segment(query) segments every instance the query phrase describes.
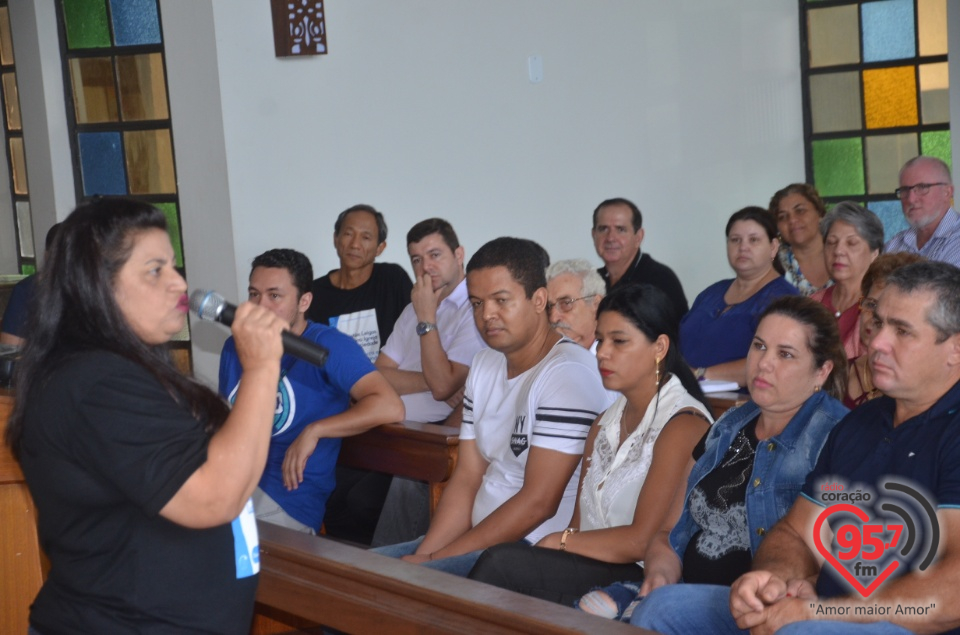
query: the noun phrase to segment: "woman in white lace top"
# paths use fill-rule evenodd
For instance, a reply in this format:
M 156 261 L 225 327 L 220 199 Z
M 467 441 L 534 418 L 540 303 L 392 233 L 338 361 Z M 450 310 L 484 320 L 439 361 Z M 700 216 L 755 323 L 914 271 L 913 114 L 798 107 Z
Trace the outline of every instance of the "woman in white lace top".
M 544 537 L 536 546 L 519 543 L 502 544 L 487 550 L 470 573 L 470 578 L 567 605 L 592 588 L 641 573 L 645 547 L 667 513 L 674 494 L 682 487 L 687 475 L 687 458 L 712 421 L 699 385 L 676 347 L 675 315 L 671 302 L 660 290 L 645 284 L 617 287 L 598 306 L 597 359 L 604 386 L 623 395 L 595 423 L 586 441 L 577 504 L 568 529 Z

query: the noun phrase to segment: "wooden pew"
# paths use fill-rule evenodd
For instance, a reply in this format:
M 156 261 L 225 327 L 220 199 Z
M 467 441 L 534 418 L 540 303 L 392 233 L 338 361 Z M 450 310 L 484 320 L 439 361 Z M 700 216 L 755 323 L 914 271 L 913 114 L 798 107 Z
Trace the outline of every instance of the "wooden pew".
M 431 513 L 435 510 L 444 486 L 451 476 L 456 464 L 460 429 L 450 426 L 407 422 L 379 426 L 360 435 L 343 439 L 338 463 L 350 467 L 372 470 L 424 481 L 430 483 Z
M 371 553 L 355 547 L 264 523 L 258 523 L 261 546 L 261 568 L 257 612 L 273 616 L 275 631 L 254 629 L 254 633 L 282 632 L 320 624 L 357 635 L 388 633 L 392 635 L 481 633 L 486 634 L 555 634 L 582 633 L 640 635 L 649 632 L 624 624 L 588 615 L 573 609 Z
M 0 439 L 0 633 L 26 633 L 28 625 L 29 607 L 41 587 L 47 567 L 40 550 L 37 535 L 35 509 L 19 465 L 5 444 Z M 7 421 L 14 404 L 12 393 L 6 390 L 0 390 L 0 438 L 5 433 Z
M 343 439 L 339 460 L 339 464 L 356 468 L 372 470 L 424 481 L 430 483 L 431 501 L 431 514 L 435 509 L 441 494 L 456 465 L 460 429 L 454 427 L 411 422 L 404 422 L 379 426 L 360 435 Z M 749 401 L 749 395 L 735 392 L 721 392 L 707 395 L 708 404 L 715 419 L 719 418 L 726 410 Z

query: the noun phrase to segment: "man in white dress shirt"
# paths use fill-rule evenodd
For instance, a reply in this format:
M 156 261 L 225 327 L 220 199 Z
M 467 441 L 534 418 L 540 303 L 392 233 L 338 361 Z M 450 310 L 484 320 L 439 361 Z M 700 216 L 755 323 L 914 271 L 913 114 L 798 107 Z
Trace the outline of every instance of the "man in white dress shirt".
M 477 329 L 468 297 L 464 265 L 465 253 L 451 224 L 444 219 L 430 218 L 414 225 L 407 234 L 407 248 L 416 279 L 409 303 L 398 319 L 391 335 L 376 361 L 376 367 L 400 395 L 406 408 L 406 420 L 425 423 L 443 423 L 459 426 L 462 415 L 462 392 L 473 356 L 486 346 Z M 394 476 L 373 539 L 373 547 L 408 541 L 424 534 L 429 524 L 429 491 L 426 483 Z

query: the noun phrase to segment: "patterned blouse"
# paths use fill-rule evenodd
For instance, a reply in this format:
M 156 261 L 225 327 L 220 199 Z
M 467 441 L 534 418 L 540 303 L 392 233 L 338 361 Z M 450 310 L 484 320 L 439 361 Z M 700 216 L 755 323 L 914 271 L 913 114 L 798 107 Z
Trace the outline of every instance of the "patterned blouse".
M 790 246 L 782 243 L 779 250 L 779 259 L 785 270 L 784 278 L 798 289 L 801 295 L 808 297 L 821 290 L 825 289 L 833 284 L 833 280 L 829 280 L 821 287 L 815 287 L 803 274 L 800 270 L 799 264 Z

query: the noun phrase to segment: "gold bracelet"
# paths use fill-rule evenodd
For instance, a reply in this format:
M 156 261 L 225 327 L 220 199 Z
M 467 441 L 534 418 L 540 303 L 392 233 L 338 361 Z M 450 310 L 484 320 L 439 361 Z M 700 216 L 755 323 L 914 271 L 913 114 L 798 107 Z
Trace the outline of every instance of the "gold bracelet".
M 564 552 L 566 549 L 566 541 L 569 535 L 578 532 L 578 528 L 568 527 L 563 531 L 560 539 L 559 550 Z

